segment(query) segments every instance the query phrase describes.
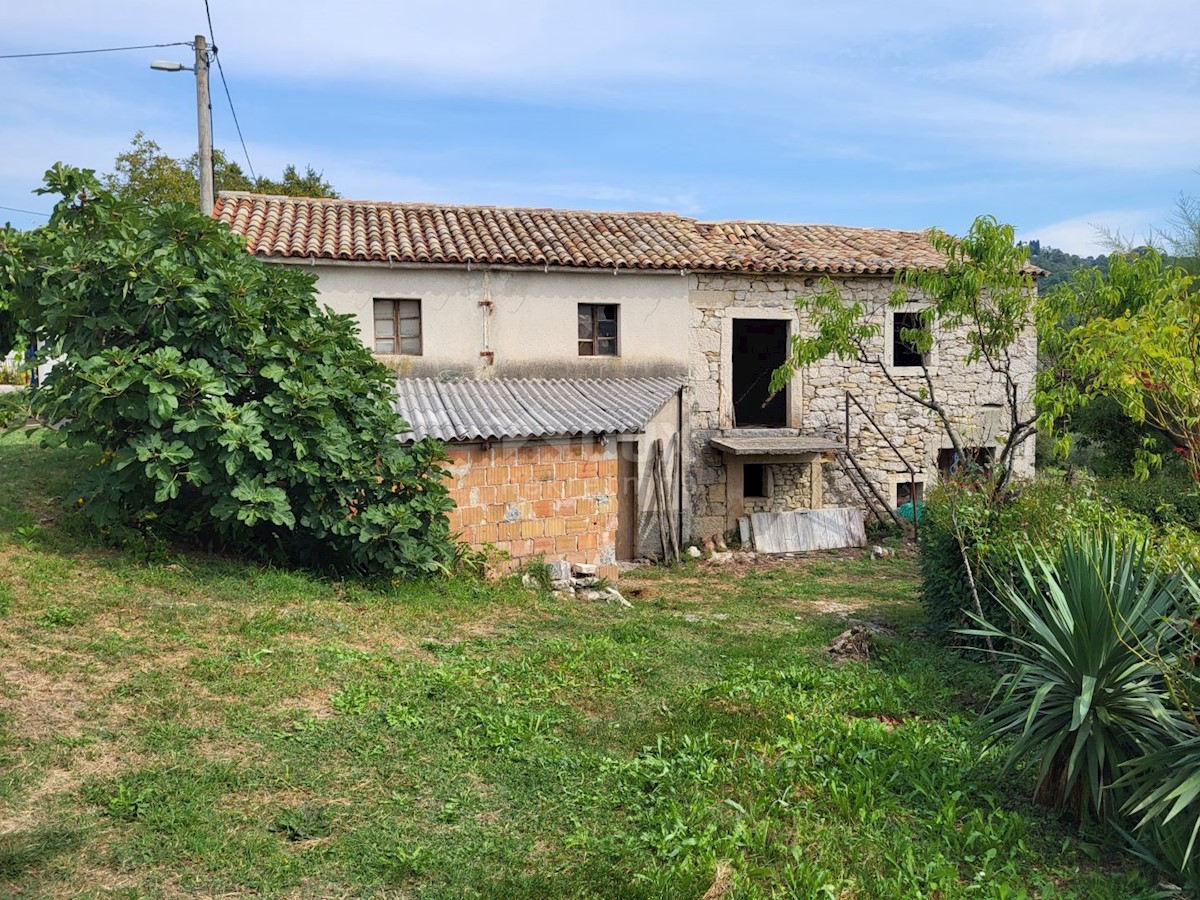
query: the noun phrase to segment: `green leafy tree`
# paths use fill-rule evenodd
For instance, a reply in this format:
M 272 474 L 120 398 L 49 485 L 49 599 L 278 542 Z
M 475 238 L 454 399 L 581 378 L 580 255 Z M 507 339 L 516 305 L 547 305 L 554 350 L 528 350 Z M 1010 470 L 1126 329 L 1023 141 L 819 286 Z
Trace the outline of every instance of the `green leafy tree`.
M 1071 418 L 1098 401 L 1114 402 L 1133 423 L 1144 428 L 1133 462 L 1136 474 L 1143 478 L 1163 463 L 1159 439 L 1165 437 L 1196 478 L 1200 479 L 1200 300 L 1194 292 L 1194 278 L 1180 267 L 1167 265 L 1157 251 L 1148 250 L 1131 258 L 1114 253 L 1106 275 L 1096 271 L 1084 272 L 1048 295 L 1043 309 L 1042 346 L 1047 361 L 1039 374 L 1038 402 L 1044 432 L 1057 435 L 1060 452 L 1069 449 Z
M 199 164 L 197 152 L 185 159 L 172 158 L 164 152 L 158 144 L 139 131 L 132 140 L 130 148 L 117 156 L 112 171 L 102 177 L 104 187 L 119 197 L 147 204 L 174 202 L 199 203 Z M 216 190 L 254 191 L 260 193 L 293 196 L 335 198 L 339 196 L 322 174 L 308 165 L 302 173 L 293 165 L 288 165 L 278 180 L 263 176 L 252 178 L 222 151 L 213 149 L 214 186 Z
M 909 269 L 897 274 L 897 286 L 887 302 L 872 304 L 845 298 L 833 280 L 825 279 L 817 293 L 796 298 L 796 308 L 808 319 L 809 329 L 793 338 L 789 360 L 773 375 L 772 390 L 782 390 L 799 370 L 830 356 L 853 361 L 877 371 L 897 394 L 933 413 L 960 459 L 969 458 L 959 421 L 944 400 L 943 391 L 929 364 L 930 353 L 939 334 L 956 331 L 964 336 L 962 357 L 958 360 L 940 359 L 941 366 L 985 364 L 1002 390 L 1007 428 L 998 438 L 1001 449 L 996 460 L 997 492 L 1009 481 L 1015 451 L 1035 433 L 1036 416 L 1027 396 L 1030 375 L 1012 349 L 1019 341 L 1030 339 L 1035 320 L 1037 298 L 1033 271 L 1028 265 L 1028 247 L 1016 244 L 1013 228 L 990 217 L 979 217 L 962 239 L 935 229 L 930 232 L 930 242 L 947 260 L 941 269 Z M 903 309 L 913 300 L 921 301 L 919 327 L 902 329 L 902 337 L 920 356 L 919 377 L 897 376 L 886 363 L 881 338 L 887 309 Z
M 376 576 L 425 574 L 446 568 L 455 553 L 445 513 L 452 505 L 445 488 L 442 446 L 428 439 L 406 447 L 397 438 L 408 429 L 394 410 L 394 377 L 359 341 L 353 319 L 316 306 L 312 276 L 293 268 L 267 265 L 247 254 L 239 238 L 186 203 L 148 207 L 102 190 L 93 173 L 58 165 L 47 172 L 44 192 L 62 195 L 47 226 L 28 232 L 0 231 L 0 295 L 44 337 L 42 355 L 58 360 L 33 402 L 42 419 L 61 423 L 58 436 L 70 446 L 96 445 L 102 455 L 74 491 L 86 514 L 100 526 L 148 524 L 274 559 Z

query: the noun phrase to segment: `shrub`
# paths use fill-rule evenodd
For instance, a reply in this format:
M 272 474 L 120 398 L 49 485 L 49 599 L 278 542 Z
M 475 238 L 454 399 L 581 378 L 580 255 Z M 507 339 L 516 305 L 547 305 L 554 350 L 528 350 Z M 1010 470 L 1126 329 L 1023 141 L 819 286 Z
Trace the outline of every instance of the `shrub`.
M 420 574 L 445 568 L 454 557 L 445 513 L 451 505 L 442 478 L 443 449 L 429 440 L 404 448 L 397 439 L 407 428 L 393 408 L 393 376 L 360 344 L 352 318 L 317 308 L 312 276 L 294 267 L 268 265 L 250 256 L 229 230 L 182 203 L 144 209 L 99 190 L 92 173 L 58 166 L 47 172 L 45 192 L 63 195 L 48 225 L 31 232 L 0 231 L 0 301 L 42 334 L 43 356 L 60 358 L 33 401 L 42 419 L 63 423 L 59 435 L 70 445 L 97 444 L 101 462 L 75 487 L 87 516 L 103 527 L 153 522 L 156 530 L 274 559 L 376 576 Z
M 997 503 L 984 480 L 944 481 L 928 494 L 920 529 L 920 564 L 922 576 L 922 601 L 932 628 L 943 634 L 968 623 L 967 610 L 975 610 L 959 540 L 963 543 L 977 584 L 984 617 L 995 622 L 1002 621 L 1006 611 L 997 599 L 1007 586 L 1021 584 L 1019 553 L 1022 547 L 1053 548 L 1069 535 L 1096 530 L 1132 538 L 1151 530 L 1148 523 L 1102 500 L 1089 480 L 1043 476 L 1034 481 L 1018 483 Z
M 25 390 L 0 393 L 0 429 L 24 425 L 31 415 L 30 392 Z
M 1114 503 L 1146 518 L 1158 526 L 1177 525 L 1200 531 L 1200 492 L 1189 473 L 1179 465 L 1165 466 L 1163 469 L 1150 475 L 1144 482 L 1131 477 L 1107 479 L 1100 482 L 1099 490 Z
M 966 633 L 1003 642 L 999 657 L 1016 665 L 998 682 L 991 707 L 982 720 L 990 741 L 1015 738 L 1008 750 L 1007 767 L 1031 759 L 1037 766 L 1037 798 L 1051 805 L 1102 819 L 1113 804 L 1111 797 L 1121 765 L 1172 745 L 1186 723 L 1172 706 L 1161 672 L 1145 649 L 1153 644 L 1160 623 L 1189 585 L 1182 573 L 1160 579 L 1147 564 L 1145 544 L 1122 544 L 1117 538 L 1094 534 L 1067 539 L 1058 555 L 1018 553 L 1023 591 L 1010 585 L 997 599 L 1017 628 L 976 618 L 977 626 Z

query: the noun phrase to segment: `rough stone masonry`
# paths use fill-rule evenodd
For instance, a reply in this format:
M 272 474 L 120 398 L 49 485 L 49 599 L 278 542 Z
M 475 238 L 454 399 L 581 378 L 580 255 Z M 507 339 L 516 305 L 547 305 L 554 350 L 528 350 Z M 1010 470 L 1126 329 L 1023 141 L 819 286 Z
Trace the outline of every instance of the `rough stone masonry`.
M 693 505 L 688 531 L 696 537 L 730 530 L 727 470 L 721 453 L 710 446 L 711 438 L 732 427 L 732 322 L 738 318 L 787 320 L 790 335 L 812 332 L 806 319 L 795 309 L 795 298 L 822 290 L 819 278 L 768 279 L 733 275 L 694 275 L 690 295 L 689 395 L 690 457 L 687 488 Z M 930 484 L 937 479 L 938 452 L 951 446 L 933 412 L 898 394 L 875 366 L 828 357 L 799 373 L 788 392 L 789 426 L 801 433 L 845 440 L 845 391 L 852 392 L 917 472 L 918 482 Z M 1008 419 L 1002 382 L 983 361 L 967 366 L 963 362 L 968 344 L 962 332 L 937 333 L 929 365 L 935 388 L 967 445 L 993 448 Z M 825 506 L 861 506 L 861 501 L 836 464 L 824 464 L 822 491 L 805 490 L 806 466 L 771 466 L 772 495 L 765 499 L 746 498 L 747 511 L 805 508 L 813 496 L 823 496 Z M 910 479 L 906 468 L 857 410 L 852 409 L 849 446 L 883 496 L 894 500 L 898 483 Z M 888 302 L 896 285 L 890 276 L 835 277 L 834 284 L 848 301 L 859 301 L 876 315 L 881 332 L 869 349 L 885 360 L 892 337 L 892 312 Z M 1029 406 L 1036 364 L 1036 335 L 1030 330 L 1012 349 L 1025 411 Z M 1034 441 L 1020 447 L 1014 461 L 1017 476 L 1033 474 Z M 923 380 L 919 369 L 891 369 L 898 382 L 918 390 Z M 913 294 L 911 309 L 920 309 L 921 297 Z

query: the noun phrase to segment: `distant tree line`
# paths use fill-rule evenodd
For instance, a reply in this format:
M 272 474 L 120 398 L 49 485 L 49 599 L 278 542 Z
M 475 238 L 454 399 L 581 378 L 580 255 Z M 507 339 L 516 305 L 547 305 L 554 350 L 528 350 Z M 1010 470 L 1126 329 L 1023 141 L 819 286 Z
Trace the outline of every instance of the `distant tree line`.
M 1028 240 L 1030 262 L 1049 273 L 1038 280 L 1039 293 L 1045 293 L 1060 284 L 1067 283 L 1075 272 L 1086 269 L 1095 269 L 1104 274 L 1108 272 L 1109 256 L 1081 256 L 1051 247 L 1042 245 L 1041 240 Z

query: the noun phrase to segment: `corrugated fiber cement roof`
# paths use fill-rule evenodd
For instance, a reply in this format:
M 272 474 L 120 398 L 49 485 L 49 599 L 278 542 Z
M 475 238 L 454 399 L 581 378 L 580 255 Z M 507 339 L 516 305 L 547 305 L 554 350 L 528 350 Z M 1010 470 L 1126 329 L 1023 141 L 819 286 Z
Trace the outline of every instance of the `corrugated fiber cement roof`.
M 479 441 L 608 433 L 613 434 L 639 432 L 682 385 L 683 378 L 508 379 L 502 378 L 441 380 L 430 378 L 398 378 L 396 409 L 412 429 L 401 440 L 417 440 L 429 436 L 445 441 Z

